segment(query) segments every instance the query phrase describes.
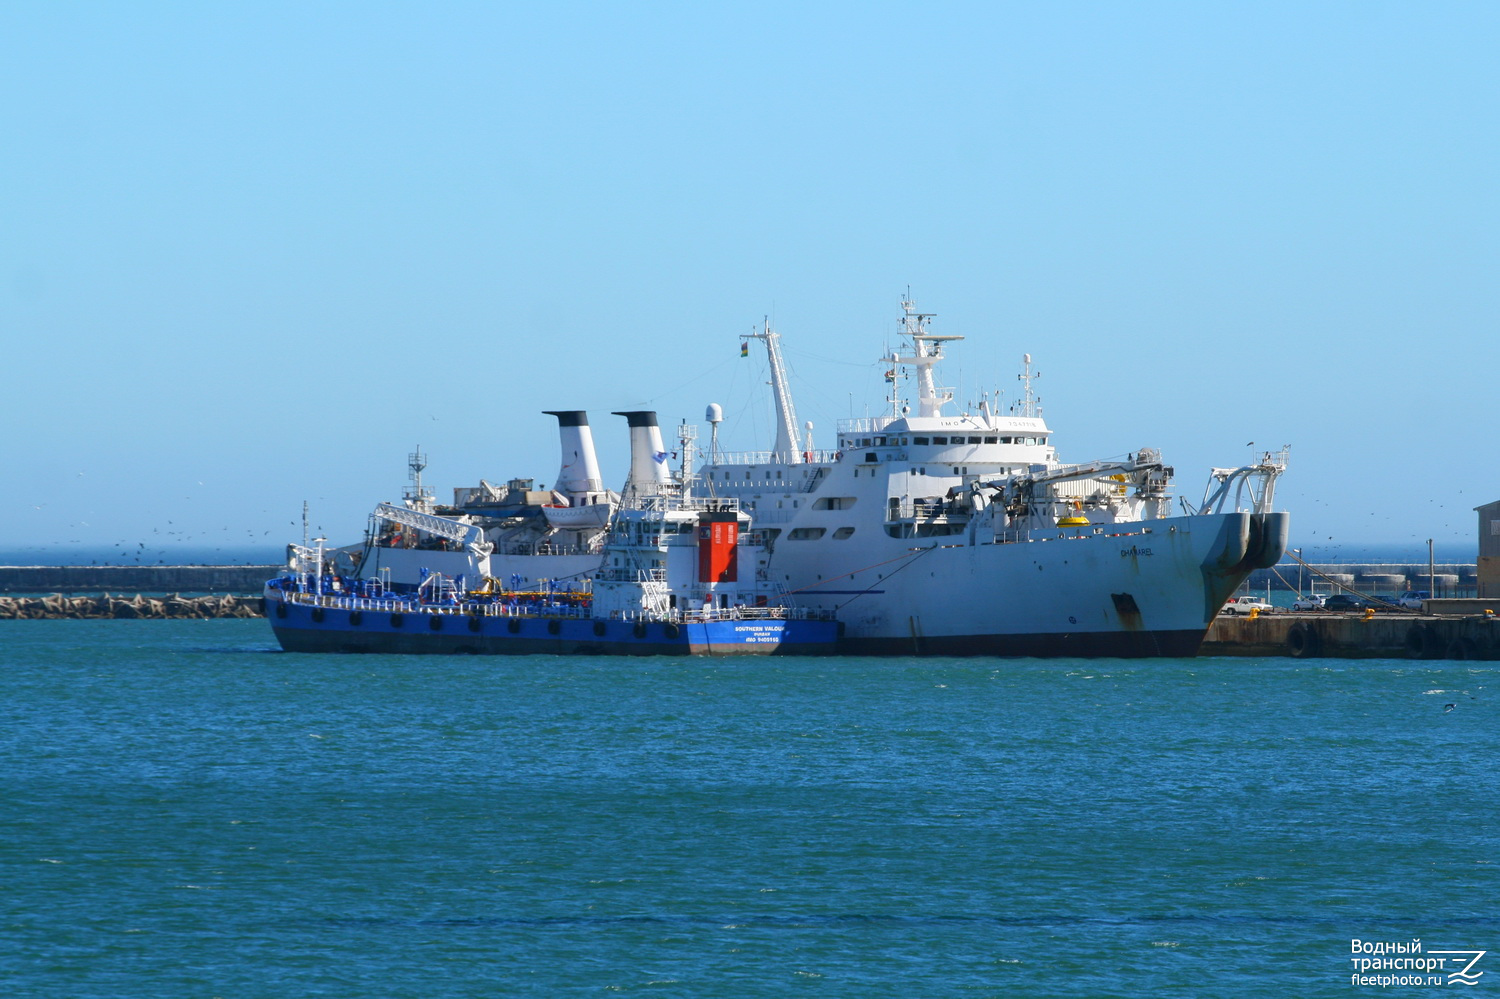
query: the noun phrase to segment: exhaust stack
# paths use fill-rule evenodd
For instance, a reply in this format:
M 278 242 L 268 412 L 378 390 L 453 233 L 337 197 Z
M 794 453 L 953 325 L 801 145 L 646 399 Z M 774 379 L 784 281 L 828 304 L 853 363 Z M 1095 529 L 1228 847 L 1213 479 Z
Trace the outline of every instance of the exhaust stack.
M 668 455 L 664 447 L 655 411 L 614 412 L 627 419 L 630 430 L 631 463 L 629 476 L 623 494 L 628 503 L 639 497 L 663 493 L 671 480 L 666 463 Z
M 579 505 L 582 498 L 604 492 L 593 439 L 586 411 L 543 411 L 558 418 L 561 453 L 561 467 L 556 479 L 555 490 L 567 496 L 574 506 Z

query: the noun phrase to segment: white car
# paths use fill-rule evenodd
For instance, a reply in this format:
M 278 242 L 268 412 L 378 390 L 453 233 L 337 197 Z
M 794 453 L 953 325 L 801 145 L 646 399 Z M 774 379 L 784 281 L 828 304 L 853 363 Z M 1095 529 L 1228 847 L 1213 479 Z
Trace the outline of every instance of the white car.
M 1293 611 L 1306 611 L 1319 610 L 1323 608 L 1326 597 L 1321 594 L 1307 594 L 1298 596 L 1292 604 Z
M 1230 597 L 1221 612 L 1230 615 L 1247 615 L 1254 611 L 1265 613 L 1272 611 L 1272 606 L 1263 600 L 1252 596 Z
M 1416 610 L 1423 610 L 1423 601 L 1431 597 L 1430 591 L 1405 591 L 1395 601 L 1400 607 Z

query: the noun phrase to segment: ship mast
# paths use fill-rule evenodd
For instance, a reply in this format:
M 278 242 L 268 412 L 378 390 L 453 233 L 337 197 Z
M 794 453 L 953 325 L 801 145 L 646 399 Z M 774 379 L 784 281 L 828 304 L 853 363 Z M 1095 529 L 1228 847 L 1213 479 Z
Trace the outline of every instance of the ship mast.
M 941 417 L 942 407 L 954 399 L 952 389 L 935 387 L 932 368 L 942 357 L 942 346 L 945 342 L 963 340 L 963 336 L 931 334 L 927 332 L 927 324 L 936 314 L 917 313 L 915 302 L 908 298 L 902 301 L 903 316 L 901 334 L 911 341 L 911 351 L 905 354 L 893 352 L 887 360 L 893 364 L 915 367 L 918 392 L 918 415 L 922 417 Z
M 435 496 L 431 491 L 424 488 L 422 481 L 422 472 L 427 466 L 427 457 L 418 446 L 417 450 L 408 455 L 408 473 L 411 484 L 403 492 L 403 498 L 408 508 L 422 512 L 431 513 Z
M 770 328 L 767 317 L 763 332 L 742 335 L 744 339 L 757 339 L 765 342 L 769 360 L 771 384 L 776 407 L 777 423 L 776 441 L 773 453 L 773 460 L 789 464 L 802 463 L 802 454 L 797 442 L 797 419 L 787 380 L 779 345 L 779 334 Z
M 1033 387 L 1034 379 L 1041 377 L 1040 372 L 1033 370 L 1031 354 L 1027 353 L 1023 355 L 1023 372 L 1017 376 L 1023 385 L 1023 392 L 1018 404 L 1012 407 L 1012 411 L 1023 417 L 1034 418 L 1040 417 L 1042 413 L 1040 405 L 1042 399 L 1034 394 Z

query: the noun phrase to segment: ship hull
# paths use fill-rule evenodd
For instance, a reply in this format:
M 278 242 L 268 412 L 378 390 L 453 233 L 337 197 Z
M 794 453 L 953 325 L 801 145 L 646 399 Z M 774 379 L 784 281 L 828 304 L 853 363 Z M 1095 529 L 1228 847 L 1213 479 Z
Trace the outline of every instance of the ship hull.
M 789 584 L 801 603 L 836 615 L 846 628 L 838 651 L 858 655 L 929 655 L 1182 657 L 1195 655 L 1211 622 L 1227 598 L 1254 569 L 1274 564 L 1285 549 L 1287 515 L 1234 513 L 1165 519 L 1114 534 L 1064 530 L 1023 543 L 930 545 L 873 559 L 878 565 L 843 573 L 829 572 L 825 561 L 804 573 L 788 558 Z
M 322 605 L 282 600 L 278 591 L 267 590 L 267 613 L 280 646 L 287 652 L 518 655 L 814 655 L 834 652 L 838 626 L 834 621 L 769 619 L 696 621 L 682 623 L 617 621 L 578 617 L 475 615 L 448 608 L 350 607 L 333 598 Z

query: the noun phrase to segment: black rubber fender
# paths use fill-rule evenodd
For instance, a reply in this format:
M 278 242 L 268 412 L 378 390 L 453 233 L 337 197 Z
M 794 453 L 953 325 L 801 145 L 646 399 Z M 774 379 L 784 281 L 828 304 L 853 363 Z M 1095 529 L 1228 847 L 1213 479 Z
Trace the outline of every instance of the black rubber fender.
M 560 621 L 556 619 L 548 620 L 547 629 L 548 633 L 552 635 L 560 635 L 561 625 Z
M 1305 622 L 1296 622 L 1290 628 L 1287 635 L 1287 647 L 1293 658 L 1311 658 L 1320 655 L 1322 648 L 1321 637 L 1313 627 Z
M 1466 638 L 1456 638 L 1448 644 L 1445 659 L 1463 661 L 1477 659 L 1477 648 L 1473 640 Z
M 481 620 L 478 616 L 470 615 L 468 619 L 468 631 L 476 633 L 480 631 L 482 624 Z
M 1429 626 L 1419 623 L 1414 623 L 1409 628 L 1405 637 L 1404 644 L 1408 657 L 1415 659 L 1428 659 L 1435 658 L 1441 648 L 1441 644 L 1434 632 Z
M 429 626 L 430 630 L 437 631 L 442 630 L 444 623 L 443 617 L 437 614 L 429 615 Z

